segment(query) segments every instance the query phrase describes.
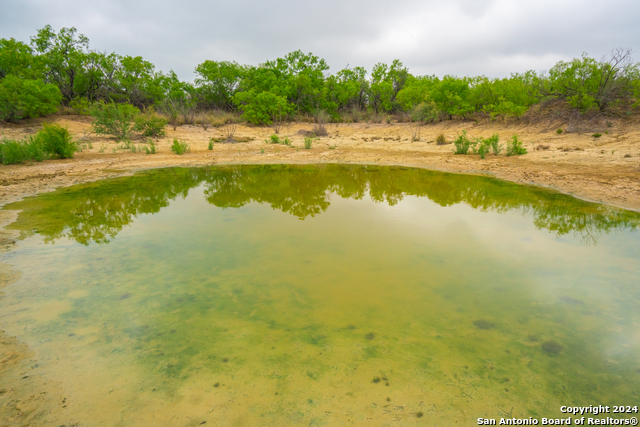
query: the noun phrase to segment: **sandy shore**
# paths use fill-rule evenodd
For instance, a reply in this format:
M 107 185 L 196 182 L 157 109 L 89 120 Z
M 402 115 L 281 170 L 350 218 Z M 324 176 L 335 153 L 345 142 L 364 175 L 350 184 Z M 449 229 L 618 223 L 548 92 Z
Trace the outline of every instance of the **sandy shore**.
M 292 146 L 266 144 L 265 140 L 274 132 L 271 128 L 239 126 L 234 137 L 249 142 L 229 143 L 215 143 L 213 150 L 207 150 L 210 138 L 224 139 L 224 129 L 183 126 L 175 130 L 168 128 L 166 137 L 158 141 L 159 153 L 154 155 L 120 149 L 121 145 L 110 139 L 90 134 L 90 119 L 83 117 L 63 116 L 48 119 L 68 128 L 77 139 L 82 139 L 85 148 L 71 160 L 51 160 L 31 165 L 0 165 L 0 205 L 60 187 L 111 177 L 126 175 L 142 169 L 176 166 L 188 167 L 221 164 L 312 163 L 351 163 L 412 166 L 452 172 L 490 175 L 501 179 L 550 187 L 577 197 L 640 211 L 640 125 L 632 121 L 614 121 L 606 133 L 597 139 L 590 134 L 556 134 L 562 124 L 527 125 L 517 122 L 506 123 L 486 122 L 446 122 L 420 127 L 420 140 L 412 141 L 412 132 L 408 124 L 327 124 L 328 136 L 315 140 L 311 150 L 304 150 L 302 130 L 311 130 L 312 124 L 294 124 L 284 128 L 279 134 L 292 140 Z M 42 378 L 28 375 L 38 360 L 25 345 L 0 331 L 0 426 L 39 425 L 64 421 L 64 389 Z M 523 140 L 530 154 L 517 157 L 487 155 L 485 160 L 476 155 L 452 155 L 453 145 L 436 145 L 435 138 L 442 132 L 450 142 L 463 130 L 467 130 L 469 137 L 487 137 L 497 131 L 504 142 L 515 133 Z M 0 125 L 0 137 L 23 138 L 36 132 L 45 120 L 41 119 L 17 125 Z M 185 140 L 191 147 L 191 151 L 181 156 L 175 155 L 169 148 L 174 138 Z M 19 274 L 0 263 L 0 288 L 14 281 Z M 16 235 L 0 229 L 0 252 L 11 250 Z M 15 220 L 16 212 L 0 210 L 0 228 Z

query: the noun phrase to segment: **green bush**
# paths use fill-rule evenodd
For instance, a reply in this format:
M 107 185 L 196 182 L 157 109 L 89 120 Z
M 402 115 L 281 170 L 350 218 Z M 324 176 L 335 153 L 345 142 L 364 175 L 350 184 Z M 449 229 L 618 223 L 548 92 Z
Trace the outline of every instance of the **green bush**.
M 511 142 L 507 144 L 507 148 L 506 155 L 509 156 L 518 155 L 522 155 L 527 154 L 527 150 L 519 139 L 517 135 L 514 135 Z
M 157 150 L 157 149 L 156 145 L 152 139 L 149 139 L 148 144 L 145 148 L 146 154 L 156 154 Z
M 449 143 L 446 140 L 446 139 L 445 135 L 441 133 L 437 136 L 436 141 L 437 145 L 445 145 Z
M 501 144 L 499 142 L 499 136 L 496 132 L 496 134 L 494 134 L 489 138 L 485 140 L 488 141 L 492 151 L 494 155 L 499 155 L 503 148 Z
M 281 144 L 282 142 L 279 137 L 278 135 L 274 134 L 273 133 L 270 137 L 270 141 L 268 141 L 272 144 Z
M 3 164 L 14 164 L 21 163 L 28 160 L 32 160 L 30 154 L 30 149 L 29 145 L 35 142 L 32 137 L 31 139 L 25 141 L 4 139 L 0 144 L 0 154 Z M 44 153 L 40 146 L 39 153 L 43 153 L 42 159 L 44 159 Z M 38 161 L 42 160 L 32 159 Z
M 561 134 L 563 133 L 563 129 L 557 129 L 556 132 L 557 134 Z
M 93 130 L 96 134 L 109 135 L 113 136 L 118 141 L 130 141 L 134 128 L 134 124 L 140 113 L 140 112 L 135 106 L 128 104 L 117 104 L 113 103 L 100 103 L 95 105 L 92 109 L 92 115 L 94 119 L 92 124 Z
M 250 122 L 256 124 L 264 124 L 268 125 L 272 124 L 274 120 L 279 121 L 293 110 L 293 106 L 287 101 L 287 98 L 267 91 L 256 94 L 254 90 L 237 93 L 234 98 L 234 102 L 238 107 L 242 109 L 245 119 Z
M 437 108 L 433 102 L 422 102 L 411 109 L 410 115 L 413 121 L 419 121 L 427 123 L 433 122 L 437 118 L 438 114 Z
M 594 133 L 592 136 L 595 138 L 599 138 L 603 135 L 600 133 Z
M 72 139 L 68 129 L 52 124 L 45 124 L 35 137 L 36 141 L 43 147 L 44 151 L 53 156 L 56 156 L 60 158 L 73 158 L 74 154 L 78 149 L 77 144 Z
M 176 139 L 174 139 L 171 149 L 175 154 L 181 155 L 185 153 L 190 151 L 190 146 L 184 141 Z
M 311 149 L 312 143 L 312 138 L 308 137 L 304 138 L 304 148 L 307 149 Z
M 484 139 L 479 137 L 473 145 L 473 150 L 475 154 L 479 154 L 481 159 L 485 159 L 486 154 L 491 150 L 491 143 L 490 138 Z
M 165 128 L 168 122 L 164 117 L 162 117 L 150 108 L 150 111 L 140 115 L 135 118 L 135 124 L 133 129 L 138 132 L 142 133 L 143 136 L 157 138 L 165 136 Z
M 471 142 L 467 136 L 466 130 L 463 130 L 461 135 L 457 136 L 459 137 L 452 142 L 455 144 L 456 149 L 454 150 L 454 154 L 468 154 L 468 152 L 473 143 Z
M 39 80 L 22 79 L 13 75 L 8 75 L 0 81 L 0 119 L 10 121 L 43 116 L 54 113 L 58 109 L 62 96 L 58 87 L 52 84 L 47 84 Z
M 213 150 L 214 146 L 214 139 L 212 138 L 210 138 L 208 146 L 208 150 Z
M 78 97 L 71 101 L 69 105 L 73 110 L 75 114 L 79 115 L 83 115 L 90 116 L 92 111 L 92 106 L 87 98 L 82 98 Z

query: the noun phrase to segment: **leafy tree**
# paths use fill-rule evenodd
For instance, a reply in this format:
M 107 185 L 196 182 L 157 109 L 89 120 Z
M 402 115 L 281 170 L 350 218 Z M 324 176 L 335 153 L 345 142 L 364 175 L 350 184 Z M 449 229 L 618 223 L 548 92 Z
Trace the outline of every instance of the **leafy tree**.
M 242 78 L 245 74 L 245 67 L 240 65 L 235 62 L 223 61 L 219 62 L 207 60 L 196 67 L 195 71 L 199 76 L 195 81 L 198 86 L 203 102 L 207 106 L 226 110 L 230 110 L 234 108 L 233 97 L 238 89 Z
M 24 43 L 11 38 L 12 39 L 0 39 L 0 80 L 11 74 L 20 77 L 34 79 L 42 77 L 42 68 L 40 63 L 34 55 L 31 47 Z
M 10 121 L 14 121 L 26 118 L 40 117 L 57 111 L 61 98 L 60 92 L 56 86 L 51 84 L 47 84 L 40 80 L 24 79 L 10 74 L 0 80 L 0 119 Z
M 49 24 L 38 31 L 37 36 L 31 38 L 32 45 L 37 53 L 41 54 L 45 72 L 45 77 L 47 82 L 56 84 L 62 94 L 64 102 L 68 103 L 78 95 L 76 84 L 78 77 L 85 71 L 84 67 L 86 63 L 89 41 L 87 37 L 81 34 L 77 35 L 77 28 L 62 28 L 59 33 L 55 32 Z
M 447 75 L 441 80 L 432 86 L 429 93 L 429 99 L 435 103 L 439 111 L 452 119 L 454 115 L 464 117 L 473 111 L 473 107 L 469 101 L 470 86 L 468 78 L 460 78 L 453 76 Z
M 561 61 L 551 68 L 547 85 L 542 89 L 545 94 L 567 100 L 571 106 L 584 112 L 589 110 L 596 109 L 602 112 L 607 110 L 612 105 L 624 99 L 630 99 L 633 95 L 639 72 L 638 64 L 632 63 L 630 50 L 618 50 L 613 51 L 609 59 L 598 61 L 589 57 L 584 53 L 581 57 L 568 62 Z
M 344 69 L 340 71 L 335 75 L 328 76 L 325 81 L 325 93 L 324 97 L 325 101 L 325 108 L 332 113 L 342 109 L 351 108 L 366 109 L 367 94 L 369 89 L 369 84 L 366 78 L 366 70 L 360 66 L 353 69 Z
M 409 76 L 408 69 L 398 60 L 394 60 L 390 66 L 382 63 L 378 63 L 373 67 L 371 75 L 370 96 L 369 102 L 374 111 L 378 113 L 380 109 L 384 111 L 390 111 L 396 108 L 396 97 L 398 93 L 404 86 Z

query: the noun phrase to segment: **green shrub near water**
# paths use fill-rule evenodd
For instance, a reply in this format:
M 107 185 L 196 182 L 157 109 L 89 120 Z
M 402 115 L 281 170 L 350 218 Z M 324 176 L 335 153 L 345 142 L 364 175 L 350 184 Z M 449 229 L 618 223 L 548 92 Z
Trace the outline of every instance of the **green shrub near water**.
M 453 142 L 456 148 L 454 151 L 454 154 L 467 154 L 473 143 L 467 136 L 466 130 L 463 130 L 461 135 L 458 136 Z
M 175 154 L 181 155 L 185 153 L 190 151 L 190 147 L 186 142 L 182 140 L 174 139 L 171 149 Z
M 73 158 L 74 153 L 78 150 L 77 144 L 72 140 L 68 130 L 56 125 L 45 125 L 36 135 L 25 140 L 16 140 L 4 139 L 0 144 L 0 157 L 3 164 L 15 164 L 30 161 L 35 161 L 40 162 L 50 157 L 65 158 Z
M 514 135 L 511 142 L 507 144 L 507 150 L 506 155 L 509 156 L 518 155 L 522 155 L 527 154 L 527 150 L 519 139 L 517 135 Z

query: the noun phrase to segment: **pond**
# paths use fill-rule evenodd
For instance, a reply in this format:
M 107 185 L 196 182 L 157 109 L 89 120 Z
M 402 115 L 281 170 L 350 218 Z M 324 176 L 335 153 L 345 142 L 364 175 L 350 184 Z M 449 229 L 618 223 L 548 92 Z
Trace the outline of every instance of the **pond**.
M 23 211 L 11 228 L 20 230 L 22 238 L 4 260 L 23 273 L 20 279 L 2 290 L 0 327 L 36 351 L 38 373 L 61 384 L 66 394 L 66 420 L 97 426 L 200 425 L 423 425 L 476 424 L 477 417 L 566 418 L 558 409 L 563 405 L 638 405 L 640 396 L 640 214 L 582 201 L 542 188 L 513 184 L 485 177 L 448 174 L 419 169 L 350 165 L 261 165 L 159 170 L 61 189 L 4 207 Z

